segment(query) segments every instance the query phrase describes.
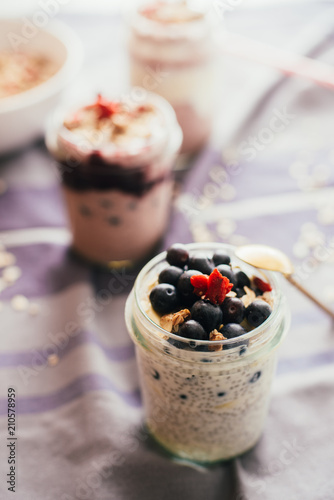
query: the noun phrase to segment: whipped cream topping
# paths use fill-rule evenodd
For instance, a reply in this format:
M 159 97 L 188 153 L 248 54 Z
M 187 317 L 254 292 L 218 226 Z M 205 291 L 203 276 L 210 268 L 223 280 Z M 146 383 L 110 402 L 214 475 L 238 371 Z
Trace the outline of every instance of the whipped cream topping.
M 48 79 L 56 73 L 57 67 L 55 63 L 42 55 L 18 52 L 0 52 L 0 98 L 8 97 L 30 89 L 40 84 Z
M 119 147 L 134 145 L 143 146 L 147 143 L 156 135 L 162 132 L 163 126 L 162 116 L 158 109 L 151 104 L 136 105 L 130 106 L 118 101 L 109 101 L 99 95 L 95 103 L 83 107 L 70 116 L 65 119 L 63 126 L 81 139 L 89 142 L 92 147 L 97 148 L 112 144 Z
M 174 23 L 186 23 L 199 20 L 203 18 L 203 13 L 190 9 L 186 2 L 186 1 L 175 3 L 169 3 L 161 1 L 147 6 L 139 10 L 140 14 L 148 19 L 161 23 L 171 24 Z

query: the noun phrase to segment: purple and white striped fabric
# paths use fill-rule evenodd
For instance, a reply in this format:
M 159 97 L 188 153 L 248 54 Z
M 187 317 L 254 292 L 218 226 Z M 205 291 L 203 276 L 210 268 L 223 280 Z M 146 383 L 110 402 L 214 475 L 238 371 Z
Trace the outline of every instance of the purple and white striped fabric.
M 280 352 L 269 415 L 263 437 L 255 449 L 238 459 L 207 468 L 187 466 L 160 453 L 142 429 L 142 411 L 133 346 L 126 330 L 123 317 L 124 303 L 136 276 L 120 270 L 107 274 L 90 268 L 75 259 L 68 250 L 69 237 L 64 209 L 53 163 L 40 143 L 13 156 L 1 160 L 0 177 L 8 183 L 8 190 L 0 196 L 0 240 L 15 257 L 22 274 L 15 284 L 0 292 L 0 438 L 0 497 L 27 500 L 168 500 L 201 499 L 251 500 L 255 499 L 328 500 L 333 498 L 333 486 L 334 339 L 332 325 L 323 313 L 288 285 L 283 284 L 292 310 L 291 331 Z M 212 145 L 200 154 L 184 178 L 163 246 L 175 241 L 188 242 L 201 237 L 234 243 L 255 242 L 278 246 L 290 255 L 304 284 L 334 307 L 334 202 L 334 152 L 332 140 L 334 101 L 330 92 L 303 81 L 284 79 L 273 71 L 226 59 L 223 70 L 222 107 Z M 330 7 L 329 2 L 315 2 L 304 6 L 265 8 L 258 12 L 234 9 L 230 18 L 231 28 L 255 37 L 260 29 L 263 39 L 288 47 L 298 47 L 298 32 Z M 92 85 L 96 85 L 103 74 L 114 75 L 124 70 L 118 47 L 122 36 L 116 19 L 68 18 L 87 43 L 88 60 L 82 79 L 91 76 Z M 7 387 L 15 388 L 17 396 L 17 474 L 15 495 L 7 490 Z M 321 36 L 312 47 L 306 45 L 304 51 L 334 64 L 334 38 Z M 12 309 L 11 299 L 21 293 L 40 308 L 36 315 Z M 282 116 L 283 130 L 270 137 L 266 131 L 276 115 Z M 230 123 L 235 133 L 227 142 L 227 132 Z

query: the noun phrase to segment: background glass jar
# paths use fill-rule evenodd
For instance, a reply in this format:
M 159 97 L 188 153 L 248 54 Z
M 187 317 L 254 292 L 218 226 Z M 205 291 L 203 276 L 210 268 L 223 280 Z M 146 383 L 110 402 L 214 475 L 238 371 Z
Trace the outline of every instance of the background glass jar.
M 69 115 L 69 109 L 59 110 L 50 123 L 47 134 L 47 146 L 58 162 L 73 238 L 73 249 L 84 258 L 97 263 L 109 265 L 116 262 L 125 261 L 129 264 L 144 259 L 152 250 L 164 233 L 168 220 L 171 204 L 173 185 L 173 165 L 182 141 L 182 133 L 170 104 L 162 98 L 143 89 L 133 89 L 129 96 L 140 96 L 139 105 L 152 105 L 161 118 L 161 126 L 153 131 L 149 140 L 144 144 L 104 144 L 100 148 L 96 148 L 64 126 L 64 118 Z
M 148 299 L 147 292 L 161 270 L 166 266 L 165 253 L 162 253 L 148 263 L 139 274 L 126 305 L 126 320 L 128 329 L 136 347 L 136 354 L 139 367 L 141 387 L 148 429 L 152 435 L 160 444 L 174 455 L 196 462 L 213 462 L 238 456 L 254 446 L 261 435 L 268 408 L 270 388 L 276 365 L 276 351 L 289 327 L 290 317 L 276 277 L 273 273 L 264 273 L 273 288 L 274 305 L 272 314 L 262 325 L 239 338 L 220 341 L 192 341 L 167 332 L 151 319 L 147 313 Z M 212 252 L 221 249 L 230 255 L 233 263 L 250 275 L 254 274 L 255 269 L 241 263 L 234 255 L 233 247 L 222 244 L 188 244 L 189 251 Z
M 185 22 L 160 22 L 156 20 L 147 18 L 143 13 L 146 9 L 142 7 L 133 17 L 130 23 L 129 50 L 131 83 L 155 92 L 161 95 L 171 103 L 175 111 L 184 136 L 182 152 L 193 153 L 200 149 L 208 141 L 212 127 L 213 115 L 217 99 L 217 50 L 214 38 L 214 29 L 208 15 L 204 13 L 201 17 Z

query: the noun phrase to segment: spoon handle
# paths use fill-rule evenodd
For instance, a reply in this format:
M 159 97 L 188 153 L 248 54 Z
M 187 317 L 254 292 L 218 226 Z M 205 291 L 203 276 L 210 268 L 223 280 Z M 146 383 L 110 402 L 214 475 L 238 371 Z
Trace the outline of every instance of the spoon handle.
M 303 287 L 300 283 L 296 281 L 292 275 L 285 275 L 286 279 L 300 291 L 316 304 L 319 307 L 325 312 L 334 320 L 334 311 L 331 310 L 319 301 L 316 297 Z

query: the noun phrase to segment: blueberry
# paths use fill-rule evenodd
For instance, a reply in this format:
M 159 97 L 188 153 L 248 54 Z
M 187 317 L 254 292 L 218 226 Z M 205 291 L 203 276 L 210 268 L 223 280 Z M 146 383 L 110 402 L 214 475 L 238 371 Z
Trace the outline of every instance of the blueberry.
M 179 279 L 183 272 L 184 271 L 180 268 L 175 266 L 169 266 L 160 272 L 159 277 L 158 279 L 159 283 L 168 283 L 173 285 L 176 286 Z
M 201 324 L 196 321 L 192 320 L 187 320 L 189 321 L 185 322 L 180 326 L 178 334 L 183 337 L 190 339 L 199 340 L 208 340 L 209 336 L 205 331 Z
M 229 265 L 230 263 L 230 258 L 226 253 L 225 255 L 224 251 L 219 250 L 215 252 L 213 256 L 213 261 L 216 266 L 223 264 Z
M 226 297 L 224 301 L 221 306 L 223 314 L 223 320 L 224 324 L 231 323 L 241 323 L 245 316 L 245 307 L 243 303 L 239 298 L 233 297 Z
M 194 303 L 197 299 L 197 297 L 194 293 L 194 288 L 190 280 L 191 276 L 203 274 L 200 271 L 196 270 L 189 270 L 184 272 L 183 272 L 178 281 L 177 288 L 178 292 L 180 293 L 182 298 L 185 302 L 190 304 Z
M 250 383 L 254 383 L 259 379 L 261 375 L 261 371 L 256 372 L 254 375 L 253 375 L 249 381 Z
M 210 259 L 205 255 L 201 254 L 196 254 L 198 255 L 190 256 L 189 261 L 189 268 L 197 270 L 204 274 L 210 275 L 214 268 L 214 267 Z
M 191 307 L 191 318 L 200 323 L 205 330 L 209 333 L 220 326 L 222 322 L 222 312 L 219 306 L 211 304 L 211 303 L 203 300 L 199 300 Z
M 150 294 L 150 300 L 153 308 L 157 313 L 163 315 L 172 312 L 177 306 L 179 302 L 179 296 L 176 289 L 173 285 L 169 284 L 159 284 L 153 288 Z
M 173 266 L 181 267 L 181 268 L 188 263 L 189 254 L 185 246 L 181 244 L 174 244 L 167 250 L 167 254 L 166 259 L 169 264 Z
M 223 392 L 219 392 L 217 393 L 218 397 L 223 397 L 227 394 L 226 393 L 222 391 Z
M 241 289 L 243 289 L 246 285 L 249 289 L 251 285 L 250 280 L 246 273 L 243 272 L 243 271 L 239 271 L 235 273 L 235 275 L 237 282 L 237 287 Z
M 246 291 L 245 293 L 244 289 L 240 288 L 235 288 L 234 290 L 237 295 L 238 298 L 240 298 L 245 295 L 246 295 Z
M 221 333 L 228 339 L 230 339 L 238 337 L 246 333 L 246 331 L 240 324 L 234 323 L 230 323 L 225 325 L 220 330 Z
M 237 282 L 235 274 L 232 270 L 229 265 L 224 264 L 220 264 L 222 265 L 217 266 L 218 271 L 224 276 L 228 278 L 231 283 L 235 286 L 237 285 Z
M 188 399 L 187 398 L 187 395 L 183 394 L 180 394 L 180 398 L 184 400 Z
M 257 327 L 263 323 L 271 314 L 272 310 L 268 303 L 263 300 L 259 299 L 252 302 L 246 309 L 246 318 L 249 324 L 254 327 Z
M 219 331 L 228 339 L 236 338 L 246 333 L 246 331 L 240 324 L 234 323 L 231 323 L 224 325 L 224 327 Z M 245 341 L 235 342 L 231 345 L 224 345 L 222 350 L 226 350 L 242 346 L 247 346 L 249 342 L 248 340 L 243 340 Z

